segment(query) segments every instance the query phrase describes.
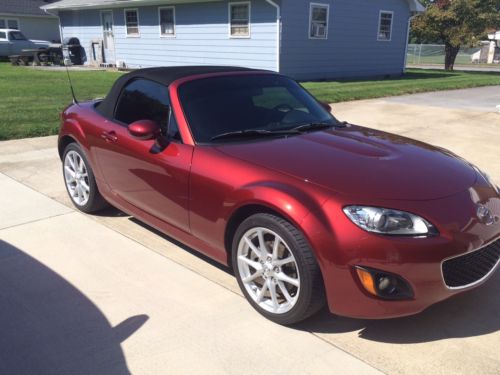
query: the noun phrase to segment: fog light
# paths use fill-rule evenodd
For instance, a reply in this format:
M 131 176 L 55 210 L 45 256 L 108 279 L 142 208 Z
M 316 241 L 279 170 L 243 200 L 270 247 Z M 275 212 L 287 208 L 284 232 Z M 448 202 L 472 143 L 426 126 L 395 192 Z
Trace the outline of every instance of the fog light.
M 402 299 L 411 299 L 413 296 L 413 292 L 410 285 L 401 277 L 381 271 L 364 267 L 357 266 L 355 269 L 361 283 L 367 292 L 380 298 L 397 300 Z
M 388 289 L 391 285 L 391 280 L 387 277 L 381 277 L 378 281 L 378 289 L 383 290 L 384 290 Z

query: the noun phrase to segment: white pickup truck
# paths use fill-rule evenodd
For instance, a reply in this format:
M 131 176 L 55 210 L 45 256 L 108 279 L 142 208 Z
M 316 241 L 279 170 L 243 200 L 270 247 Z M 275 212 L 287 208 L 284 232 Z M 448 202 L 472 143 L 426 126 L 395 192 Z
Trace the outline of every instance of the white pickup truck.
M 0 57 L 4 57 L 12 55 L 20 55 L 23 50 L 29 49 L 48 48 L 51 43 L 47 41 L 35 40 L 30 40 L 25 37 L 20 31 L 12 29 L 0 29 Z

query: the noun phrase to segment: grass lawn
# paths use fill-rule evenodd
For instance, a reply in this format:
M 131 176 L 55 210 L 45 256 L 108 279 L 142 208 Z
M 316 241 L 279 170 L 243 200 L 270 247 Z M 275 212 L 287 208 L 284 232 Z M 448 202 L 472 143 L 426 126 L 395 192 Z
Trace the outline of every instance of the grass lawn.
M 56 134 L 59 126 L 59 114 L 64 107 L 71 102 L 71 98 L 66 73 L 62 70 L 55 71 L 37 70 L 27 67 L 14 67 L 6 63 L 0 63 L 0 140 L 41 136 Z M 346 81 L 314 82 L 303 83 L 318 99 L 331 103 L 352 100 L 373 98 L 421 92 L 474 87 L 492 85 L 500 85 L 500 73 L 462 72 L 449 73 L 441 71 L 421 70 L 409 70 L 404 77 L 395 79 Z M 70 71 L 77 98 L 81 100 L 105 96 L 112 84 L 121 73 L 98 71 Z

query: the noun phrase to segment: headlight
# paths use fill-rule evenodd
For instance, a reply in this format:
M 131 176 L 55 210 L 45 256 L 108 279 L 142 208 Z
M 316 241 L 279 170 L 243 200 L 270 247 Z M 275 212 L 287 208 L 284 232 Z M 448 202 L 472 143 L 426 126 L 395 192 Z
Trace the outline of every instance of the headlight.
M 426 220 L 416 215 L 406 212 L 390 209 L 374 207 L 358 206 L 346 206 L 343 210 L 349 219 L 355 224 L 366 231 L 383 234 L 392 235 L 404 235 L 408 236 L 429 235 L 437 234 L 436 228 Z

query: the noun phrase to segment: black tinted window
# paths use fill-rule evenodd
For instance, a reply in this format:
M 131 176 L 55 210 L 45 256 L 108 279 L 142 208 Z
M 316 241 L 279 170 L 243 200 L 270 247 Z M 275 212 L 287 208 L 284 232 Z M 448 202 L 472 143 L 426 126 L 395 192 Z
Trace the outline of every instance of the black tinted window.
M 4 32 L 0 32 L 0 39 L 6 39 L 6 33 Z
M 310 94 L 294 81 L 283 76 L 262 74 L 258 75 L 217 77 L 197 80 L 185 83 L 179 89 L 180 98 L 194 136 L 197 142 L 208 142 L 214 137 L 224 133 L 245 130 L 287 130 L 301 124 L 313 122 L 323 122 L 335 124 L 337 122 Z
M 117 120 L 126 124 L 130 124 L 139 120 L 151 120 L 157 122 L 162 128 L 165 133 L 169 122 L 170 111 L 169 107 L 170 103 L 168 93 L 168 88 L 155 82 L 142 79 L 137 79 L 127 85 L 121 94 L 116 107 L 115 116 Z M 178 132 L 176 121 L 172 120 L 170 124 L 169 133 L 174 138 L 180 139 Z

